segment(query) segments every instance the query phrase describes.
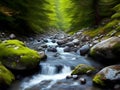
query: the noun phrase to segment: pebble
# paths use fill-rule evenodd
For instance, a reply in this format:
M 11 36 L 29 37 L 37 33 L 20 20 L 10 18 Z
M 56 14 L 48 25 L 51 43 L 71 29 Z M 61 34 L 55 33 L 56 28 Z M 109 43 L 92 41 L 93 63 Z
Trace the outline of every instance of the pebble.
M 88 70 L 86 73 L 87 75 L 91 75 L 92 74 L 92 70 Z
M 82 84 L 86 84 L 86 79 L 84 78 L 80 78 L 81 85 Z
M 72 75 L 72 77 L 75 81 L 76 80 L 79 78 L 78 75 Z
M 71 79 L 72 77 L 73 76 L 70 75 L 66 76 L 66 79 Z
M 10 33 L 9 38 L 12 39 L 16 38 L 15 34 L 11 34 Z

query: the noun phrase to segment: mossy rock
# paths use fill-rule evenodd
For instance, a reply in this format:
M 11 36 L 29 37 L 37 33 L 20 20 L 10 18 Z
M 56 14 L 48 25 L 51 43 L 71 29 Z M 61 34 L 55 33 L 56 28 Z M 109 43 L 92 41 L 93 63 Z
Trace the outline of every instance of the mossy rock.
M 111 65 L 113 66 L 109 66 L 104 68 L 95 75 L 93 79 L 93 82 L 98 85 L 103 87 L 107 86 L 112 87 L 116 84 L 120 84 L 120 72 L 119 74 L 120 70 L 120 65 Z
M 102 62 L 107 62 L 107 64 L 109 59 L 109 62 L 116 63 L 120 57 L 120 38 L 118 37 L 112 37 L 110 38 L 109 38 L 105 40 L 104 40 L 97 44 L 92 47 L 90 51 L 90 55 L 95 58 L 100 60 Z
M 95 68 L 91 66 L 83 64 L 79 64 L 72 72 L 71 75 L 78 75 L 87 74 L 87 71 L 91 71 L 91 72 L 95 71 Z
M 7 86 L 11 85 L 11 84 L 15 79 L 14 75 L 6 68 L 2 65 L 0 63 L 0 87 L 2 87 L 2 85 L 7 85 Z
M 26 47 L 24 43 L 18 40 L 4 40 L 6 41 L 2 41 L 0 44 L 0 51 L 1 49 L 0 54 L 0 60 L 2 63 L 2 64 L 11 69 L 20 70 L 27 70 L 35 68 L 38 66 L 41 59 L 41 57 L 39 53 L 38 52 L 27 47 Z

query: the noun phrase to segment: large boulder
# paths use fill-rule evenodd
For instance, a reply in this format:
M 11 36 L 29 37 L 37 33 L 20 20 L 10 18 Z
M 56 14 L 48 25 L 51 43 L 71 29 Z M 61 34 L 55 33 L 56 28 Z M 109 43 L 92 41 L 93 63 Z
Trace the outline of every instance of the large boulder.
M 109 63 L 110 62 L 114 63 L 112 62 L 116 63 L 116 61 L 120 59 L 120 38 L 118 37 L 111 37 L 111 38 L 104 40 L 97 44 L 92 47 L 90 51 L 90 55 L 95 58 L 100 60 L 100 62 L 107 62 L 107 64 L 109 59 Z
M 91 66 L 84 64 L 80 64 L 72 71 L 71 75 L 79 75 L 86 74 L 90 71 L 91 72 L 95 71 L 95 68 Z
M 0 44 L 0 60 L 2 63 L 2 64 L 11 69 L 16 70 L 32 70 L 30 69 L 38 68 L 39 63 L 42 57 L 41 56 L 38 52 L 27 47 L 26 47 L 24 43 L 18 40 L 5 40 L 6 41 L 2 41 Z
M 5 85 L 9 85 L 7 86 L 12 85 L 10 84 L 14 81 L 12 80 L 15 80 L 15 78 L 13 74 L 6 68 L 1 64 L 0 65 L 0 88 L 4 86 Z
M 113 85 L 118 84 L 120 85 L 120 65 L 111 65 L 113 66 L 109 66 L 104 68 L 100 71 L 94 76 L 93 81 L 94 83 L 100 86 L 108 86 L 109 84 L 109 88 L 111 86 L 115 86 Z

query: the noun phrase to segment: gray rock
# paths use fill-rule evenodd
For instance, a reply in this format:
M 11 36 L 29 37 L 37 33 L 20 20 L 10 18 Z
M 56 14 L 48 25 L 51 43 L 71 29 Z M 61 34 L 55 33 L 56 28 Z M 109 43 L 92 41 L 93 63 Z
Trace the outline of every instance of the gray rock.
M 75 44 L 73 45 L 79 45 L 80 41 L 78 39 L 74 39 L 72 42 Z
M 58 45 L 62 45 L 66 43 L 66 40 L 58 40 L 57 43 Z
M 81 84 L 85 84 L 86 83 L 86 79 L 85 78 L 81 78 L 79 79 L 81 83 Z
M 10 40 L 11 39 L 15 39 L 16 38 L 15 33 L 14 35 L 13 33 L 9 35 Z
M 117 58 L 120 58 L 120 38 L 118 37 L 111 37 L 111 38 L 104 40 L 93 46 L 90 51 L 90 55 L 95 58 L 100 60 L 100 62 L 104 62 L 108 63 L 110 62 L 115 63 L 120 59 Z M 108 61 L 109 58 L 109 62 Z
M 41 47 L 43 48 L 47 48 L 47 45 L 46 44 L 42 44 Z
M 110 87 L 114 87 L 115 84 L 119 84 L 120 86 L 120 65 L 111 65 L 113 66 L 109 66 L 104 68 L 96 74 L 94 78 L 93 77 L 93 81 L 96 85 L 97 84 L 101 86 L 105 86 L 109 85 Z
M 64 48 L 64 52 L 70 52 L 70 48 L 71 47 L 67 46 Z
M 47 59 L 47 56 L 44 51 L 42 51 L 38 53 L 41 55 L 41 60 L 43 60 Z
M 54 47 L 49 47 L 47 50 L 51 52 L 57 52 L 57 49 Z
M 69 42 L 65 44 L 66 46 L 73 47 L 74 45 L 74 43 L 73 42 Z
M 70 75 L 66 76 L 66 79 L 71 79 L 72 77 L 73 76 Z
M 87 54 L 88 53 L 90 49 L 90 45 L 85 45 L 81 47 L 80 50 L 80 54 L 83 55 Z

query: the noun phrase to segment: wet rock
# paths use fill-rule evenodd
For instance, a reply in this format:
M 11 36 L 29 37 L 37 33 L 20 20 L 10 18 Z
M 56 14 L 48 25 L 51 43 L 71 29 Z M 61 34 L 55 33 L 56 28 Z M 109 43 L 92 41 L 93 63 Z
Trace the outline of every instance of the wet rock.
M 69 36 L 68 38 L 67 36 L 67 41 L 72 41 L 73 39 L 73 38 Z
M 60 56 L 60 52 L 59 54 L 58 52 L 53 55 L 55 57 L 59 57 Z
M 80 54 L 83 55 L 87 54 L 88 53 L 90 49 L 90 45 L 85 45 L 81 47 L 80 50 Z
M 42 51 L 40 52 L 39 53 L 42 61 L 43 60 L 47 59 L 47 56 L 44 51 Z
M 60 73 L 63 67 L 62 65 L 56 65 L 55 67 L 57 68 L 56 72 L 59 73 Z
M 58 45 L 62 45 L 66 43 L 66 40 L 58 40 L 57 43 Z
M 45 48 L 44 48 L 40 46 L 39 47 L 38 46 L 36 50 L 41 51 L 45 51 Z
M 86 80 L 87 79 L 83 78 L 78 79 L 80 80 L 81 84 L 86 84 Z
M 43 48 L 47 48 L 47 45 L 46 44 L 42 44 L 41 47 Z
M 72 72 L 71 75 L 80 75 L 88 73 L 86 72 L 90 70 L 93 71 L 91 72 L 95 71 L 95 68 L 91 66 L 83 64 L 79 64 Z
M 11 39 L 15 39 L 16 38 L 15 33 L 14 35 L 13 33 L 9 35 L 10 40 Z
M 87 75 L 91 75 L 92 74 L 92 70 L 88 70 L 86 73 Z
M 94 76 L 93 81 L 94 83 L 100 86 L 105 86 L 114 87 L 115 83 L 116 84 L 120 85 L 120 65 L 111 65 L 113 66 L 109 66 L 104 68 L 100 71 Z
M 120 57 L 120 38 L 118 37 L 111 37 L 111 38 L 104 40 L 97 44 L 92 47 L 90 51 L 90 55 L 95 58 L 101 62 L 107 63 L 115 63 L 119 61 L 118 57 L 119 59 Z M 109 59 L 109 62 L 108 61 Z
M 69 42 L 65 44 L 66 46 L 73 47 L 74 45 L 74 43 L 73 42 Z
M 100 40 L 94 40 L 93 43 L 94 45 L 100 42 L 98 41 Z
M 88 36 L 82 36 L 81 39 L 82 42 L 85 42 L 90 40 Z
M 78 39 L 74 39 L 72 42 L 75 44 L 73 45 L 79 45 L 80 41 Z
M 54 47 L 49 47 L 47 50 L 47 51 L 52 52 L 57 52 L 57 49 Z
M 53 39 L 51 42 L 54 43 L 57 41 Z
M 48 40 L 47 39 L 43 39 L 44 42 L 48 42 Z
M 72 75 L 72 77 L 75 81 L 76 80 L 80 77 L 77 75 Z
M 73 76 L 70 75 L 66 76 L 66 79 L 71 79 L 72 77 Z
M 67 46 L 64 48 L 64 52 L 70 52 L 70 48 L 71 47 Z

